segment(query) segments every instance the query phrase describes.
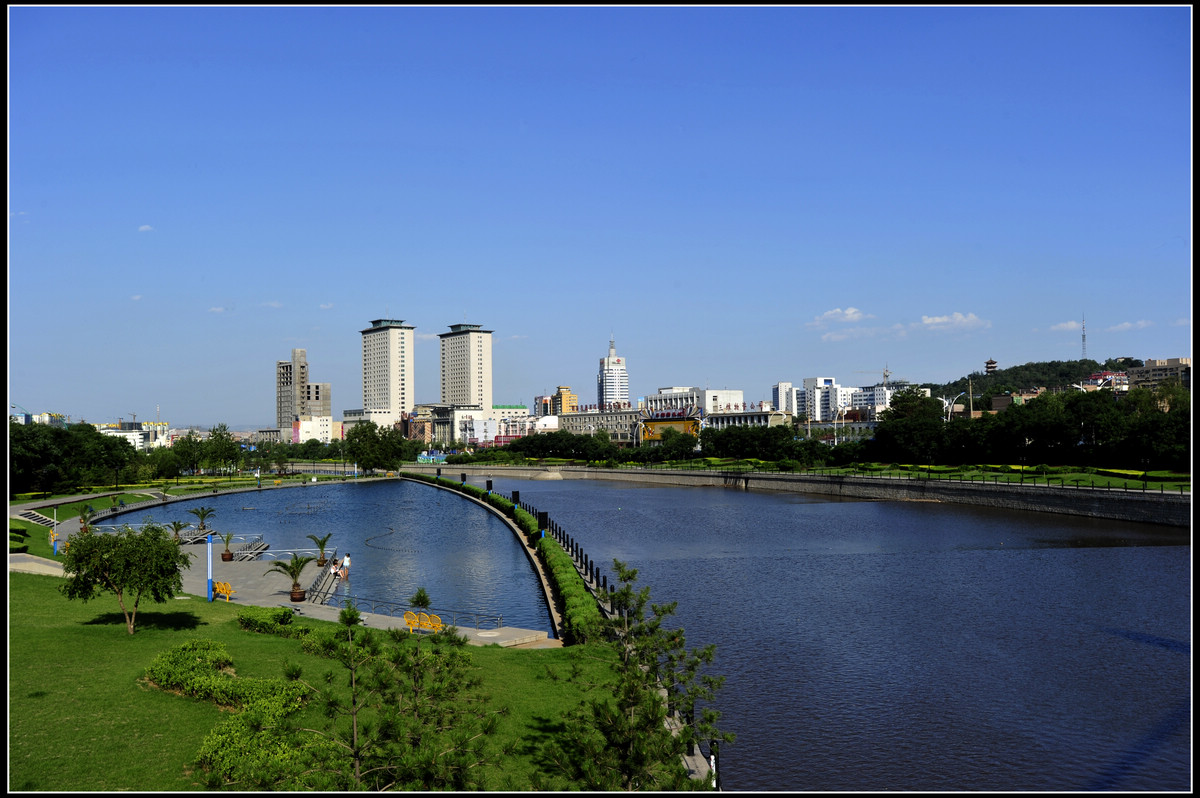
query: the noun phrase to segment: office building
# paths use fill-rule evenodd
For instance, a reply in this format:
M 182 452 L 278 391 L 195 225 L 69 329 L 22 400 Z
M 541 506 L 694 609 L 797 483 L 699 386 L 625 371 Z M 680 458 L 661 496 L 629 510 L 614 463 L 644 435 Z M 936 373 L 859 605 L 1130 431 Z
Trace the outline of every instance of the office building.
M 414 404 L 414 365 L 413 352 L 415 327 L 394 319 L 378 319 L 370 322 L 370 326 L 362 331 L 362 380 L 363 408 L 344 412 L 344 420 L 349 423 L 372 421 L 381 426 L 390 427 L 402 419 L 403 415 L 412 411 Z
M 624 359 L 616 355 L 614 339 L 610 338 L 608 355 L 600 360 L 600 367 L 597 379 L 597 407 L 602 410 L 627 408 L 630 406 L 629 399 L 629 388 L 627 364 Z
M 450 324 L 450 332 L 440 334 L 440 360 L 441 402 L 450 405 L 479 407 L 485 416 L 490 417 L 492 408 L 492 331 L 480 329 L 480 325 L 468 324 Z

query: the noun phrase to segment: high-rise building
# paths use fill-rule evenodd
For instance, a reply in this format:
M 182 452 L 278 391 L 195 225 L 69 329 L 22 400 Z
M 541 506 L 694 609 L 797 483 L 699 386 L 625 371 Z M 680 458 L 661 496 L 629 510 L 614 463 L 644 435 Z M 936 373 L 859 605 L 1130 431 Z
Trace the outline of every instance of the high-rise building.
M 305 349 L 293 349 L 291 360 L 277 362 L 276 371 L 277 393 L 277 429 L 291 431 L 296 422 L 316 417 L 332 418 L 331 384 L 310 382 Z
M 308 368 L 305 349 L 293 349 L 290 360 L 277 361 L 276 370 L 277 403 L 276 418 L 276 428 L 290 430 L 293 422 L 297 420 L 302 413 L 308 381 Z
M 414 364 L 413 360 L 414 326 L 405 324 L 402 320 L 378 319 L 372 321 L 367 329 L 362 330 L 363 405 L 362 416 L 383 426 L 388 426 L 401 419 L 402 414 L 411 412 L 414 405 Z
M 772 401 L 775 409 L 794 415 L 797 407 L 796 390 L 791 382 L 780 382 L 772 387 Z
M 629 403 L 629 389 L 627 367 L 625 360 L 617 356 L 615 350 L 615 341 L 610 337 L 608 355 L 600 360 L 600 368 L 597 379 L 597 401 L 599 409 L 606 409 L 627 407 Z
M 440 334 L 441 403 L 468 406 L 476 406 L 482 409 L 485 416 L 490 415 L 492 408 L 492 331 L 481 329 L 479 324 L 450 324 L 450 332 Z

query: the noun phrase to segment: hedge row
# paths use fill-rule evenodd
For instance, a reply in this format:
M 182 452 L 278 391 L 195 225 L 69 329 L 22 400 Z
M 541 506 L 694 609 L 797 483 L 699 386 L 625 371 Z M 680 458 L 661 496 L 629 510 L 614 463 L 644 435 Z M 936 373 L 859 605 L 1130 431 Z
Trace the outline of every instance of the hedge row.
M 550 587 L 563 610 L 564 633 L 570 643 L 582 643 L 599 633 L 601 616 L 597 600 L 588 590 L 572 559 L 553 538 L 542 538 L 534 515 L 514 505 L 512 501 L 473 485 L 422 474 L 412 474 L 417 478 L 470 494 L 509 515 L 530 544 L 534 546 L 550 578 Z
M 596 598 L 589 592 L 570 555 L 552 537 L 538 538 L 536 549 L 561 604 L 563 612 L 564 633 L 568 636 L 570 643 L 585 643 L 600 632 L 602 620 Z

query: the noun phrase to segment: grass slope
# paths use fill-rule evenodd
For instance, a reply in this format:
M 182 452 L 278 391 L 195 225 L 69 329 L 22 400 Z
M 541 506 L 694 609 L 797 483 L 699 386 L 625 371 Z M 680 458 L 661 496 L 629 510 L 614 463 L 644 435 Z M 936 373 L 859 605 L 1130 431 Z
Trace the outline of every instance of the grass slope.
M 9 789 L 17 791 L 183 791 L 203 789 L 189 768 L 203 740 L 225 711 L 210 703 L 167 694 L 145 683 L 142 673 L 156 655 L 189 639 L 206 638 L 226 644 L 238 676 L 279 677 L 285 662 L 300 663 L 310 680 L 334 668 L 332 662 L 303 653 L 297 640 L 245 632 L 236 621 L 238 606 L 189 597 L 140 608 L 136 635 L 127 635 L 115 598 L 108 595 L 87 603 L 66 600 L 57 590 L 61 578 L 20 573 L 9 574 Z M 540 746 L 562 729 L 563 716 L 584 697 L 579 684 L 604 678 L 603 651 L 589 647 L 519 650 L 490 647 L 467 647 L 484 680 L 484 692 L 511 710 L 494 736 L 497 744 L 516 741 L 516 752 L 488 775 L 489 789 L 529 789 L 531 776 L 540 769 Z M 576 661 L 585 669 L 579 680 L 553 677 L 552 673 L 566 674 Z M 321 621 L 305 620 L 297 622 L 320 626 Z

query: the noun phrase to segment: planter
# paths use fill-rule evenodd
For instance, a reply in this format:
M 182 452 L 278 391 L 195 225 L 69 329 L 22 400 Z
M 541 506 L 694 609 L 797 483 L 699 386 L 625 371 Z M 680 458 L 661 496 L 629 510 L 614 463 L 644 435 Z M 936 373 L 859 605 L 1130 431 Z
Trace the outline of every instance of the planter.
M 327 564 L 328 560 L 324 557 L 320 557 L 317 561 L 318 567 L 323 567 Z
M 294 602 L 301 602 L 305 601 L 306 595 L 306 590 L 301 588 L 299 589 L 293 588 L 290 593 L 290 600 Z
M 221 557 L 222 561 L 232 561 L 234 556 L 232 552 L 227 550 L 221 552 Z

